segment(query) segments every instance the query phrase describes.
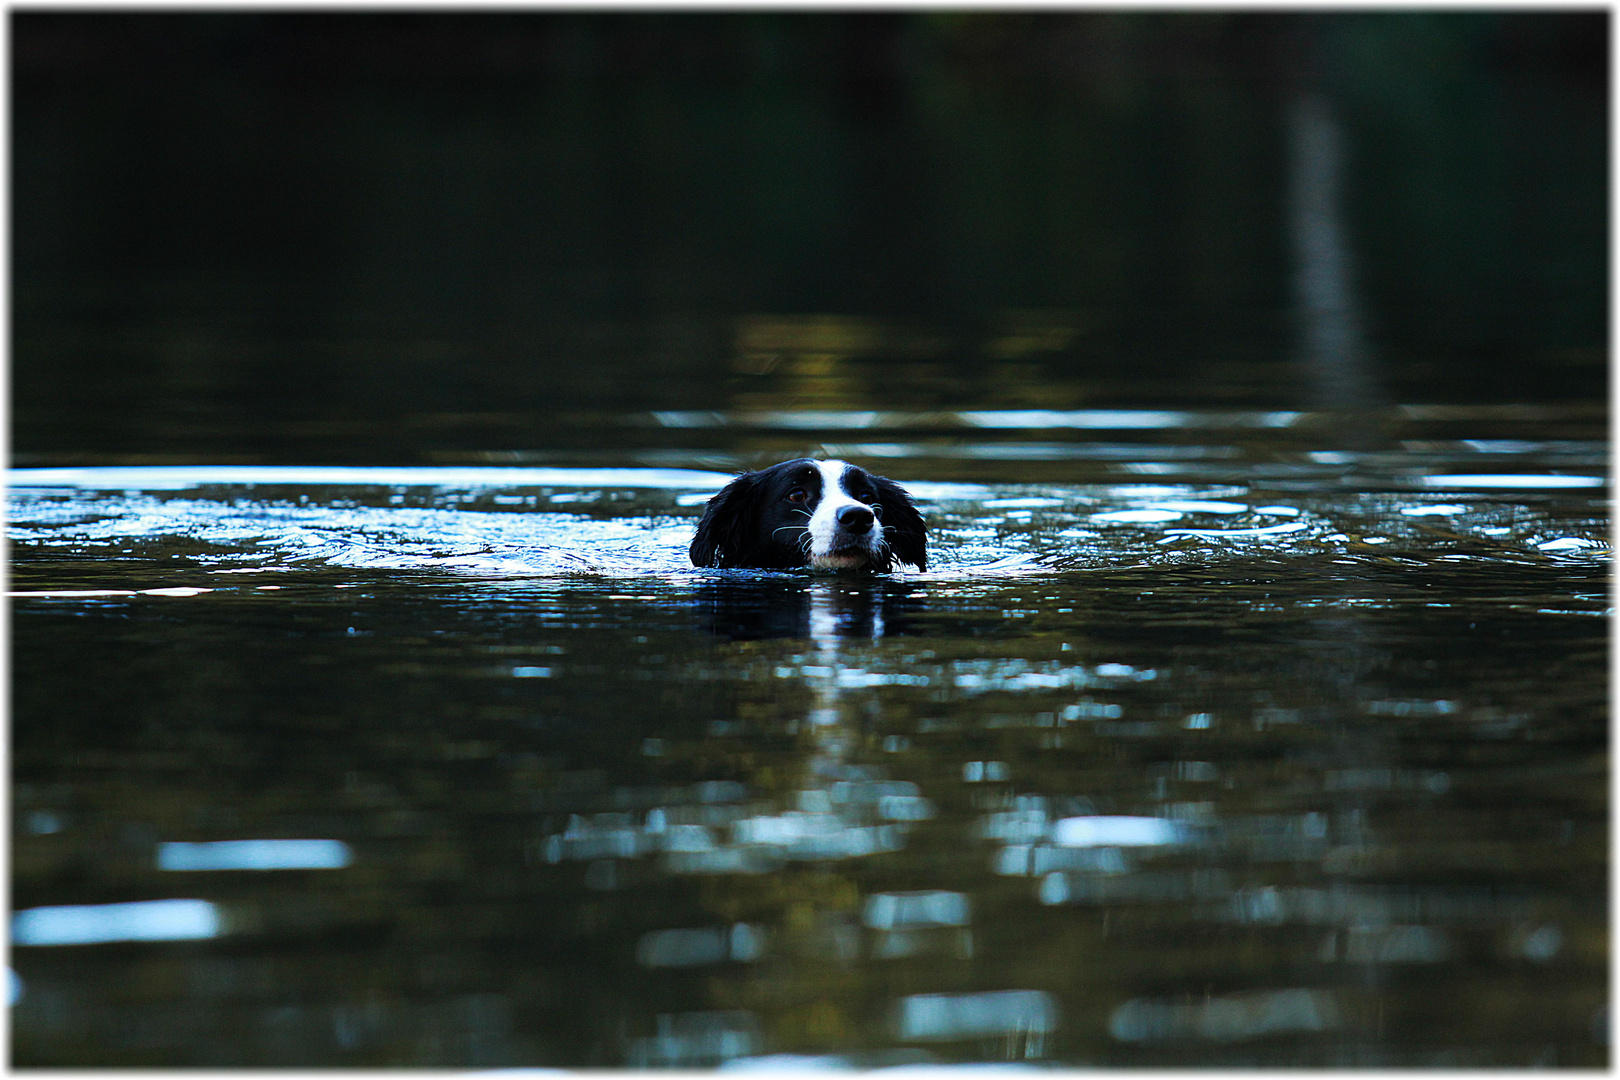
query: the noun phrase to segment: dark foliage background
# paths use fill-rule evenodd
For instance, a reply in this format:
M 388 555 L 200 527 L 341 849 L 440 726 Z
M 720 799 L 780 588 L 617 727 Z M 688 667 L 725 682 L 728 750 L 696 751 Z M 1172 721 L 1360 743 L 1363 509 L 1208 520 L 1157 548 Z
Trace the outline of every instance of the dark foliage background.
M 1326 99 L 1346 135 L 1344 210 L 1371 363 L 1392 401 L 1541 401 L 1604 396 L 1607 358 L 1607 13 L 1048 12 L 734 13 L 16 12 L 12 12 L 13 453 L 17 464 L 107 461 L 409 461 L 566 445 L 580 416 L 650 409 L 724 409 L 767 397 L 782 405 L 940 406 L 1296 402 L 1302 399 L 1287 235 L 1287 109 L 1303 93 Z M 858 388 L 784 399 L 746 358 L 784 324 L 799 354 L 833 356 L 861 375 Z

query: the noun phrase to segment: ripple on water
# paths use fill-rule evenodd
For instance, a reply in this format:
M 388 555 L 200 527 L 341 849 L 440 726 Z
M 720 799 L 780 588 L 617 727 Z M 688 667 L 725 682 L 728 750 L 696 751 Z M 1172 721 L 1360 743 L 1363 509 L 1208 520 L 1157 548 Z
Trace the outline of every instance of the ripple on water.
M 727 474 L 679 469 L 408 468 L 174 468 L 14 470 L 8 499 L 12 542 L 25 547 L 124 550 L 161 541 L 165 551 L 217 572 L 274 566 L 421 569 L 489 576 L 580 575 L 639 576 L 695 573 L 685 553 L 696 517 Z M 1275 557 L 1398 557 L 1417 560 L 1600 561 L 1608 558 L 1607 521 L 1591 497 L 1574 493 L 1588 477 L 1458 476 L 1428 477 L 1451 496 L 1444 503 L 1419 494 L 1315 491 L 1278 503 L 1274 491 L 1256 499 L 1240 486 L 1176 484 L 1018 485 L 907 481 L 933 527 L 933 578 L 980 573 L 1023 573 L 1169 558 L 1217 561 L 1237 553 Z M 1491 491 L 1459 499 L 1464 480 Z M 1502 490 L 1536 490 L 1568 494 L 1503 495 Z

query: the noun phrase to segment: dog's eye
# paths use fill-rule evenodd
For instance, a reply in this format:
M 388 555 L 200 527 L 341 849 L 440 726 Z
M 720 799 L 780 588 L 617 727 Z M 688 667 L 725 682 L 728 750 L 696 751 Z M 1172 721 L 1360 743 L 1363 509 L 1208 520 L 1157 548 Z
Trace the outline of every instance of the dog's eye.
M 786 496 L 787 501 L 798 503 L 806 501 L 807 497 L 807 492 L 803 489 L 797 488 L 788 492 Z
M 855 498 L 864 503 L 870 504 L 876 502 L 876 494 L 869 492 L 856 494 Z

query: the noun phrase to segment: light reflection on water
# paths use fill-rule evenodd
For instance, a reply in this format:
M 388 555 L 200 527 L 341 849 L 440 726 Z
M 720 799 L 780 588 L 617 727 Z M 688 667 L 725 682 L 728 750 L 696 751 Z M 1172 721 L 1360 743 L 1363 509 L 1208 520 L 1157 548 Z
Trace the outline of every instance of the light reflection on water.
M 1372 483 L 1294 487 L 1175 481 L 910 482 L 934 529 L 934 572 L 881 579 L 692 570 L 684 550 L 701 503 L 725 475 L 637 470 L 347 470 L 343 473 L 16 471 L 9 500 L 18 649 L 16 890 L 19 1045 L 37 1060 L 90 1044 L 116 1062 L 734 1067 L 788 1061 L 834 1068 L 981 1061 L 1087 1064 L 1498 1064 L 1601 1061 L 1604 993 L 1605 721 L 1607 506 L 1581 487 L 1438 485 L 1394 454 Z M 106 925 L 106 912 L 159 897 L 180 869 L 209 907 L 213 930 L 130 954 L 43 946 L 157 936 Z M 132 1002 L 104 991 L 132 967 L 146 975 Z M 1507 474 L 1602 483 L 1594 473 Z M 225 951 L 177 943 L 219 934 Z M 75 661 L 94 648 L 95 684 Z
M 157 865 L 160 869 L 176 871 L 340 869 L 352 863 L 352 853 L 348 845 L 336 840 L 239 840 L 204 843 L 165 842 L 158 846 Z
M 221 919 L 216 905 L 202 900 L 161 900 L 95 905 L 73 905 L 38 907 L 17 912 L 11 921 L 11 941 L 20 946 L 82 945 L 140 941 L 180 941 L 211 938 L 222 932 Z
M 522 468 L 314 469 L 168 467 L 13 470 L 10 515 L 15 534 L 54 543 L 97 544 L 124 538 L 197 544 L 197 560 L 216 563 L 248 561 L 399 569 L 433 567 L 472 573 L 662 575 L 691 573 L 685 554 L 693 516 L 727 475 L 690 470 Z M 1589 517 L 1574 535 L 1548 534 L 1553 525 L 1493 502 L 1427 504 L 1359 493 L 1347 498 L 1303 500 L 1305 507 L 1196 496 L 1242 494 L 1238 487 L 1122 484 L 1039 488 L 1039 493 L 1001 496 L 985 485 L 914 482 L 908 485 L 931 519 L 935 563 L 948 574 L 989 565 L 1011 544 L 1037 551 L 1043 564 L 1060 566 L 1100 555 L 1153 557 L 1152 548 L 1185 536 L 1223 542 L 1258 541 L 1269 552 L 1321 553 L 1325 545 L 1341 545 L 1343 555 L 1403 537 L 1421 542 L 1417 557 L 1430 556 L 1435 529 L 1409 519 L 1445 514 L 1456 539 L 1489 537 L 1495 558 L 1523 553 L 1607 557 L 1606 523 Z M 1535 490 L 1602 487 L 1602 475 L 1460 475 L 1418 477 L 1422 488 Z M 1331 518 L 1383 517 L 1385 537 L 1333 527 Z M 1170 523 L 1179 527 L 1112 532 L 1103 544 L 1064 544 L 1060 541 L 1101 539 L 1080 526 L 1155 526 Z M 213 497 L 192 498 L 157 494 L 201 489 Z M 1198 517 L 1212 518 L 1211 527 L 1193 527 Z M 1289 535 L 1283 548 L 1269 541 Z
M 851 430 L 873 428 L 943 428 L 1024 429 L 1143 430 L 1199 428 L 1286 428 L 1308 415 L 1297 412 L 1215 412 L 1174 410 L 1096 409 L 1092 410 L 985 410 L 948 412 L 840 411 L 811 410 L 742 412 L 736 413 L 659 411 L 650 415 L 657 425 L 668 428 L 744 427 L 767 429 Z

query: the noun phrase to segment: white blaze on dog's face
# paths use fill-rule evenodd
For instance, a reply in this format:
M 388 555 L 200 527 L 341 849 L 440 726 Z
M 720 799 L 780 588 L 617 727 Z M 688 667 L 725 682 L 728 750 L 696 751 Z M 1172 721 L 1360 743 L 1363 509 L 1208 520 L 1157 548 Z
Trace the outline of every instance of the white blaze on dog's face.
M 809 568 L 834 571 L 869 569 L 884 574 L 897 568 L 926 570 L 926 524 L 906 493 L 897 483 L 844 462 L 799 458 L 740 475 L 708 501 L 688 551 L 695 567 L 776 569 Z
M 874 542 L 881 537 L 873 506 L 852 496 L 845 488 L 844 479 L 851 467 L 846 461 L 829 460 L 816 463 L 821 477 L 821 493 L 808 524 L 810 540 L 809 561 L 811 566 L 823 569 L 854 569 L 867 562 Z M 844 520 L 852 517 L 857 526 L 864 521 L 868 526 L 852 532 Z

